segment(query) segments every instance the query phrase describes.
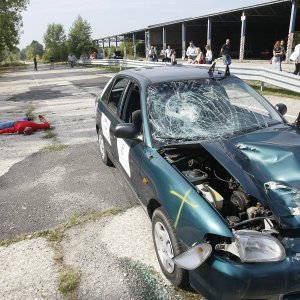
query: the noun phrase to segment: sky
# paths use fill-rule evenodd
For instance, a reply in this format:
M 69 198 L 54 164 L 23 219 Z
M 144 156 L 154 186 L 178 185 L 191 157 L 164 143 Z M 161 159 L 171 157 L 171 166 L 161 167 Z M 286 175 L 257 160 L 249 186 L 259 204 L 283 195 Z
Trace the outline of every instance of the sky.
M 108 36 L 145 28 L 150 25 L 191 17 L 196 17 L 214 12 L 219 12 L 249 6 L 260 3 L 271 2 L 271 0 L 188 0 L 187 2 L 180 0 L 127 0 L 123 1 L 113 0 L 30 0 L 27 10 L 22 13 L 23 19 L 23 26 L 20 41 L 19 48 L 24 48 L 34 40 L 43 44 L 43 37 L 49 24 L 56 23 L 62 24 L 67 34 L 74 21 L 79 15 L 91 24 L 92 32 L 92 38 L 95 39 Z

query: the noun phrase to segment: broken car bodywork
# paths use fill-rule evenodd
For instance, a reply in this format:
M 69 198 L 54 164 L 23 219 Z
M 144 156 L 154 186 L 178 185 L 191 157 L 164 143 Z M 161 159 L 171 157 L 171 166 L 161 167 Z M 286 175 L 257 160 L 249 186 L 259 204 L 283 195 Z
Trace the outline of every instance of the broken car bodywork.
M 300 186 L 299 167 L 299 150 L 300 138 L 297 128 L 287 123 L 283 118 L 267 101 L 236 77 L 187 68 L 158 68 L 123 71 L 116 76 L 115 83 L 119 78 L 131 81 L 124 89 L 114 116 L 105 103 L 105 93 L 115 84 L 113 79 L 97 103 L 96 121 L 98 134 L 103 132 L 106 150 L 113 163 L 118 165 L 133 188 L 153 222 L 155 244 L 162 269 L 172 283 L 179 285 L 172 275 L 174 269 L 187 267 L 189 283 L 208 299 L 265 299 L 294 293 L 293 298 L 300 290 L 299 190 Z M 171 244 L 160 249 L 157 245 L 159 234 L 164 232 L 167 227 L 157 212 L 161 207 L 171 221 L 181 246 L 177 253 L 171 237 L 165 239 Z M 138 89 L 140 94 L 138 110 L 142 121 L 141 132 L 132 125 L 123 125 L 133 119 L 126 118 L 126 109 L 132 106 L 130 92 Z M 199 262 L 195 265 L 184 259 L 199 253 Z M 162 261 L 165 257 L 168 262 L 166 266 Z

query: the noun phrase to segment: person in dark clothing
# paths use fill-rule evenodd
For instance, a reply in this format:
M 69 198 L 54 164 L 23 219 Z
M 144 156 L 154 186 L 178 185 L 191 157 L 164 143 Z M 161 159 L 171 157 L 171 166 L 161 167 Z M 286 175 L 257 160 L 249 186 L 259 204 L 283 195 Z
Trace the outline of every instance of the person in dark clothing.
M 220 52 L 222 56 L 224 65 L 229 65 L 231 64 L 230 47 L 230 40 L 228 39 L 227 38 L 225 44 L 222 45 Z
M 50 69 L 54 69 L 54 58 L 52 55 L 50 58 Z
M 34 59 L 34 70 L 37 70 L 37 60 L 35 56 Z
M 284 61 L 286 59 L 286 55 L 285 44 L 284 40 L 281 40 L 280 44 L 282 55 L 281 57 L 281 61 Z

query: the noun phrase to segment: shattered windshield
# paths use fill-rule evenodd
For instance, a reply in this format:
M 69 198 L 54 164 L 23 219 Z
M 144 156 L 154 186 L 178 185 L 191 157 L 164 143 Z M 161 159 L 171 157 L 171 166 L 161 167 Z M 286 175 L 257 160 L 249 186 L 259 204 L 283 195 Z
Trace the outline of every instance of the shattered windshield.
M 231 76 L 222 80 L 206 79 L 196 80 L 167 82 L 150 85 L 148 88 L 147 103 L 149 120 L 151 133 L 154 144 L 160 144 L 175 143 L 183 141 L 192 141 L 231 137 L 231 136 L 245 133 L 264 128 L 283 122 L 281 118 L 271 105 L 255 92 L 240 80 Z

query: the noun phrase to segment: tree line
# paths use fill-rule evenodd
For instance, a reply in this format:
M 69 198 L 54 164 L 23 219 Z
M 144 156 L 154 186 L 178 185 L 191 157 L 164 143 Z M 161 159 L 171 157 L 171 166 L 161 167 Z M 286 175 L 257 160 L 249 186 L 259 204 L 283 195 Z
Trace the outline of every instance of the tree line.
M 23 27 L 21 12 L 27 9 L 29 0 L 0 0 L 0 63 L 6 62 L 11 63 L 21 60 L 31 60 L 35 57 L 39 60 L 49 61 L 50 57 L 53 57 L 55 61 L 65 61 L 70 53 L 78 58 L 82 55 L 89 57 L 92 52 L 102 52 L 101 45 L 93 44 L 92 37 L 92 30 L 90 24 L 79 15 L 70 28 L 67 35 L 63 25 L 54 23 L 48 25 L 47 29 L 43 37 L 44 46 L 39 42 L 34 40 L 21 51 L 17 46 L 19 41 L 22 25 Z M 133 43 L 132 39 L 128 39 L 126 45 L 126 50 L 128 57 L 133 56 Z M 144 56 L 144 42 L 137 41 L 137 56 Z M 103 54 L 107 58 L 110 54 L 117 50 L 112 46 L 109 50 L 106 48 Z M 120 43 L 119 49 L 124 54 L 124 44 Z

